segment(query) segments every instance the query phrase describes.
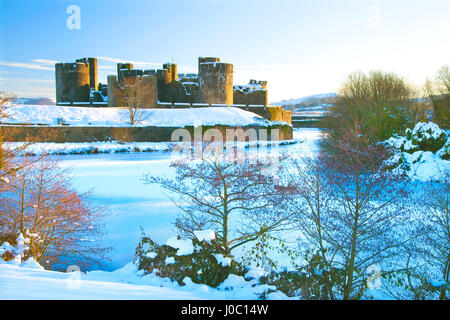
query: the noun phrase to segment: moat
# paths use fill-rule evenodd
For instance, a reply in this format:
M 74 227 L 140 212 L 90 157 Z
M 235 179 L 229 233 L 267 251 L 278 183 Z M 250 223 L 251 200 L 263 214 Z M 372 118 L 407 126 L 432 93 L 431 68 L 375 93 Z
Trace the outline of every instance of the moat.
M 113 270 L 118 268 L 133 260 L 134 251 L 141 235 L 140 226 L 155 240 L 163 243 L 170 237 L 176 234 L 175 229 L 172 223 L 179 210 L 161 191 L 158 185 L 145 185 L 141 179 L 144 173 L 159 175 L 163 173 L 169 176 L 173 174 L 170 164 L 173 159 L 172 154 L 165 152 L 154 152 L 150 153 L 120 154 L 74 155 L 59 157 L 63 167 L 71 168 L 71 174 L 74 178 L 77 189 L 82 192 L 94 190 L 94 199 L 98 204 L 106 206 L 106 217 L 104 223 L 106 234 L 101 241 L 103 245 L 115 248 L 110 255 L 111 261 L 105 261 L 102 269 Z M 321 129 L 313 128 L 303 128 L 294 130 L 294 138 L 298 143 L 286 146 L 280 146 L 280 151 L 290 151 L 302 153 L 316 152 L 318 148 L 318 142 L 321 138 L 322 133 Z

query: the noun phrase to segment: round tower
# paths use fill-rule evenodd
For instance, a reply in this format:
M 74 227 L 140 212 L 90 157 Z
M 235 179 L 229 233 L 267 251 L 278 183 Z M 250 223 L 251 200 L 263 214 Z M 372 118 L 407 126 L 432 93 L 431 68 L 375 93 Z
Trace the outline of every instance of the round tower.
M 200 59 L 206 59 L 204 58 L 199 58 L 199 72 L 200 93 L 203 103 L 214 104 L 225 104 L 229 105 L 233 104 L 233 64 L 227 63 L 217 62 L 218 57 L 216 61 L 200 61 Z
M 56 96 L 57 103 L 64 102 L 86 102 L 90 101 L 90 69 L 88 63 L 80 63 L 59 63 L 55 65 Z
M 115 99 L 116 90 L 118 90 L 118 83 L 117 79 L 115 75 L 109 75 L 107 76 L 108 100 L 108 106 L 111 107 L 115 107 L 116 105 L 116 97 Z

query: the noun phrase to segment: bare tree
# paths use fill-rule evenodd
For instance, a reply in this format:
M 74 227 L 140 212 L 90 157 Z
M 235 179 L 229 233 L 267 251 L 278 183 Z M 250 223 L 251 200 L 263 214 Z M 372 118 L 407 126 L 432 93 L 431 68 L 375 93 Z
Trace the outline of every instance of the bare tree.
M 333 266 L 333 260 L 336 253 L 326 240 L 326 228 L 328 227 L 329 211 L 332 201 L 332 194 L 327 175 L 325 174 L 326 166 L 325 155 L 320 153 L 316 156 L 305 156 L 301 154 L 293 154 L 285 164 L 284 169 L 284 176 L 286 180 L 287 190 L 290 190 L 291 195 L 288 199 L 286 209 L 292 213 L 296 228 L 302 232 L 299 238 L 299 248 L 306 253 L 313 252 L 319 267 L 323 270 L 323 274 L 326 279 L 325 288 L 321 298 L 324 299 L 334 299 L 333 286 L 330 273 Z
M 24 157 L 21 161 L 26 162 L 11 178 L 7 187 L 1 193 L 1 200 L 2 233 L 9 234 L 12 239 L 17 238 L 18 234 L 32 235 L 30 245 L 29 256 L 33 256 L 38 262 L 48 267 L 55 267 L 75 263 L 84 267 L 94 262 L 97 256 L 103 257 L 106 249 L 99 247 L 96 243 L 97 238 L 101 235 L 101 229 L 99 223 L 103 210 L 93 204 L 90 198 L 90 193 L 79 194 L 73 187 L 71 181 L 64 170 L 60 169 L 56 161 L 44 158 L 38 163 Z
M 425 86 L 425 90 L 427 95 L 431 101 L 433 108 L 433 121 L 439 124 L 439 126 L 446 129 L 450 128 L 450 70 L 448 66 L 444 66 L 439 69 L 433 80 L 428 80 Z
M 350 74 L 347 80 L 339 90 L 339 95 L 336 102 L 336 108 L 332 108 L 332 115 L 329 125 L 333 136 L 339 135 L 342 128 L 351 127 L 354 121 L 358 121 L 364 134 L 371 130 L 372 135 L 371 139 L 378 141 L 387 139 L 391 137 L 393 133 L 397 133 L 403 130 L 413 119 L 410 108 L 413 102 L 416 93 L 414 89 L 406 83 L 403 79 L 392 73 L 384 73 L 380 71 L 372 71 L 366 74 L 359 72 Z
M 449 94 L 450 92 L 450 70 L 449 66 L 442 66 L 439 70 L 436 76 L 437 88 L 438 92 L 442 94 Z
M 114 91 L 114 95 L 118 105 L 128 108 L 129 114 L 129 120 L 131 125 L 137 124 L 143 121 L 143 113 L 141 109 L 153 107 L 155 98 L 154 91 L 155 93 L 154 83 L 147 77 L 125 77 L 120 84 L 118 84 L 116 88 L 112 88 Z
M 0 190 L 4 184 L 8 182 L 8 177 L 20 168 L 16 160 L 19 155 L 29 146 L 25 143 L 21 146 L 14 148 L 9 148 L 4 146 L 3 139 L 3 128 L 0 128 Z M 0 121 L 9 118 L 9 113 L 8 115 L 7 109 L 12 106 L 15 100 L 15 96 L 9 93 L 4 92 L 0 92 Z
M 355 123 L 354 127 L 342 131 L 340 137 L 336 140 L 332 153 L 322 154 L 316 159 L 293 158 L 294 165 L 290 168 L 291 172 L 288 179 L 294 192 L 288 204 L 288 210 L 297 211 L 298 227 L 307 243 L 318 252 L 324 271 L 329 271 L 333 268 L 339 270 L 339 278 L 332 281 L 328 275 L 328 297 L 334 297 L 333 290 L 345 299 L 356 299 L 361 298 L 366 288 L 367 273 L 374 264 L 383 270 L 383 274 L 397 270 L 398 255 L 403 245 L 412 237 L 404 227 L 408 216 L 409 209 L 405 200 L 407 180 L 401 172 L 392 171 L 385 164 L 391 153 L 380 144 L 372 142 Z
M 417 239 L 416 244 L 418 255 L 418 261 L 426 261 L 426 269 L 419 273 L 419 277 L 424 279 L 425 284 L 430 284 L 435 283 L 435 287 L 439 287 L 439 299 L 444 300 L 448 299 L 448 293 L 450 285 L 450 219 L 449 206 L 450 184 L 450 172 L 444 173 L 442 181 L 427 184 L 420 192 L 415 217 L 415 221 L 419 224 L 422 231 L 422 236 Z
M 421 183 L 410 189 L 412 195 L 411 200 L 415 209 L 411 212 L 410 227 L 417 236 L 403 248 L 405 258 L 402 264 L 404 268 L 393 274 L 388 280 L 394 285 L 387 287 L 389 293 L 395 298 L 403 300 L 409 299 L 422 300 L 438 299 L 443 300 L 448 299 L 448 293 L 450 285 L 450 224 L 449 205 L 450 183 L 450 173 L 444 172 L 443 177 L 440 181 Z
M 365 288 L 366 273 L 369 266 L 376 265 L 381 268 L 388 258 L 398 257 L 399 248 L 409 241 L 411 236 L 406 231 L 404 227 L 409 212 L 406 199 L 406 192 L 407 180 L 402 173 L 393 171 L 385 165 L 385 161 L 389 158 L 390 154 L 381 144 L 371 143 L 367 136 L 362 133 L 357 125 L 353 129 L 345 132 L 338 141 L 336 147 L 337 152 L 327 159 L 327 168 L 326 173 L 333 192 L 333 205 L 329 207 L 329 217 L 326 230 L 326 240 L 338 254 L 341 259 L 335 261 L 344 269 L 343 298 L 348 299 L 359 297 Z M 384 268 L 390 268 L 389 264 L 385 263 Z
M 2 120 L 8 118 L 9 116 L 7 112 L 7 110 L 11 104 L 13 104 L 16 98 L 13 94 L 1 91 L 0 92 L 0 120 Z
M 185 236 L 193 237 L 196 230 L 213 229 L 216 233 L 218 242 L 227 255 L 234 249 L 244 244 L 257 239 L 263 234 L 283 228 L 288 216 L 284 211 L 281 205 L 283 201 L 285 191 L 270 171 L 273 167 L 273 160 L 267 159 L 265 161 L 259 160 L 234 161 L 226 160 L 213 151 L 210 155 L 203 156 L 202 160 L 194 160 L 186 158 L 172 162 L 171 167 L 177 171 L 174 179 L 144 175 L 144 183 L 156 183 L 169 192 L 169 197 L 183 212 L 177 219 L 175 224 L 180 233 Z

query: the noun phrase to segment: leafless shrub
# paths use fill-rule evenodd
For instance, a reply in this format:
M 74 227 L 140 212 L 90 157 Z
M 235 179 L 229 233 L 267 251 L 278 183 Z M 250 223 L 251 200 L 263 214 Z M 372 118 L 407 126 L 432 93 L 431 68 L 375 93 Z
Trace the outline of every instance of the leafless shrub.
M 175 224 L 178 230 L 183 236 L 194 237 L 193 231 L 211 229 L 216 232 L 217 242 L 229 253 L 234 249 L 244 244 L 257 239 L 263 234 L 283 228 L 288 217 L 280 205 L 284 198 L 285 190 L 270 172 L 273 168 L 273 161 L 269 160 L 241 161 L 228 161 L 212 151 L 209 155 L 203 154 L 202 160 L 193 160 L 189 158 L 183 158 L 172 163 L 171 167 L 175 169 L 176 174 L 175 178 L 156 177 L 145 175 L 144 179 L 145 183 L 159 183 L 163 189 L 169 192 L 169 197 L 183 212 L 177 219 Z
M 82 267 L 94 262 L 96 256 L 102 256 L 107 250 L 97 245 L 96 240 L 102 233 L 99 223 L 103 210 L 92 203 L 89 193 L 79 194 L 74 188 L 65 171 L 61 169 L 56 161 L 44 158 L 37 162 L 25 157 L 19 161 L 25 162 L 10 178 L 9 182 L 2 191 L 0 196 L 1 226 L 1 233 L 8 235 L 10 239 L 15 239 L 20 234 L 32 234 L 33 238 L 29 245 L 30 249 L 29 256 L 33 256 L 38 262 L 47 267 L 56 267 L 66 264 L 76 263 Z

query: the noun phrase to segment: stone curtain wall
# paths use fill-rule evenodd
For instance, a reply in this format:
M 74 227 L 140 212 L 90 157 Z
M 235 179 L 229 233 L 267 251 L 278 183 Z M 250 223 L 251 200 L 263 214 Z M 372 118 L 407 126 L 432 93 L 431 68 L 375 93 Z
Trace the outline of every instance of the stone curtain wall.
M 239 90 L 235 90 L 233 96 L 233 103 L 235 104 L 256 105 L 268 105 L 268 98 L 267 91 L 260 90 L 247 93 L 245 93 Z
M 85 127 L 55 126 L 0 126 L 5 142 L 21 141 L 44 142 L 90 142 L 115 140 L 120 141 L 149 142 L 170 142 L 173 131 L 180 128 L 170 127 Z M 276 129 L 280 130 L 279 140 L 293 140 L 292 127 L 288 125 L 275 125 L 270 127 L 248 126 L 239 127 L 221 126 L 202 126 L 203 132 L 212 128 L 219 129 L 225 139 L 227 129 L 239 130 L 240 129 L 246 131 L 250 129 L 255 129 L 259 139 L 266 140 L 265 134 L 260 134 L 260 129 L 267 129 L 267 139 L 270 140 L 271 130 Z M 191 133 L 191 137 L 193 137 L 194 130 L 193 126 L 184 127 Z

